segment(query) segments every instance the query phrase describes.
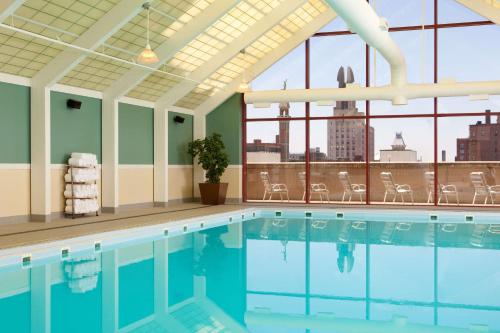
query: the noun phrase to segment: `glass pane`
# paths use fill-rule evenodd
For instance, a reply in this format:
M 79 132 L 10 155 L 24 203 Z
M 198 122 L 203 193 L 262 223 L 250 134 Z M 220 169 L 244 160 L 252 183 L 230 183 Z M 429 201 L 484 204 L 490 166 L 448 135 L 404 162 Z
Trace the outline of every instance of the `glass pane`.
M 404 55 L 407 67 L 407 72 L 408 82 L 413 83 L 432 83 L 434 80 L 434 38 L 432 30 L 418 30 L 414 31 L 409 31 L 391 32 L 391 36 L 400 48 Z M 371 48 L 370 51 L 370 71 L 371 86 L 381 86 L 390 84 L 391 80 L 391 73 L 389 64 L 380 53 Z
M 423 114 L 427 114 L 431 115 L 434 111 L 434 103 L 433 99 L 418 99 L 408 100 L 408 104 L 404 105 L 393 105 L 391 101 L 370 101 L 370 115 L 400 115 Z
M 341 35 L 339 36 L 332 36 L 311 38 L 310 47 L 310 80 L 312 88 L 328 88 L 339 87 L 339 71 L 342 66 L 344 71 L 341 75 L 344 79 L 343 83 L 356 83 L 362 86 L 365 86 L 365 70 L 366 66 L 365 61 L 365 43 L 358 35 Z M 348 70 L 349 66 L 352 70 L 353 80 L 349 80 Z
M 286 201 L 304 201 L 304 189 L 300 176 L 305 170 L 305 121 L 283 120 L 285 121 L 247 122 L 247 142 L 246 146 L 247 170 L 247 200 Z
M 329 120 L 315 120 L 310 122 L 310 145 L 311 156 L 310 160 L 311 184 L 311 201 L 321 202 L 330 201 L 341 201 L 355 203 L 361 203 L 366 201 L 365 156 L 366 151 L 365 138 L 366 123 L 364 119 L 331 119 Z M 369 154 L 373 157 L 373 146 L 370 146 Z M 371 138 L 373 141 L 373 133 Z
M 487 19 L 474 12 L 468 8 L 462 5 L 455 0 L 438 0 L 438 23 L 453 23 L 464 22 L 483 21 Z
M 372 202 L 387 203 L 403 203 L 407 204 L 428 202 L 428 197 L 426 173 L 433 171 L 434 151 L 434 118 L 371 119 L 375 134 L 375 161 L 370 166 L 370 197 Z
M 408 0 L 404 1 L 396 0 L 373 0 L 369 2 L 379 15 L 387 19 L 390 27 L 412 26 L 426 24 L 433 24 L 434 6 L 434 0 Z
M 438 139 L 440 156 L 439 173 L 439 180 L 441 204 L 456 204 L 458 199 L 460 204 L 468 205 L 473 204 L 478 205 L 498 203 L 496 190 L 500 195 L 500 187 L 496 187 L 500 182 L 500 124 L 497 117 L 488 115 L 479 117 L 447 117 L 438 119 Z
M 500 59 L 500 43 L 492 43 L 493 40 L 500 40 L 500 26 L 496 25 L 468 27 L 442 29 L 439 30 L 438 51 L 439 80 L 454 79 L 458 82 L 467 81 L 478 81 L 497 80 L 500 76 L 500 67 L 497 60 Z

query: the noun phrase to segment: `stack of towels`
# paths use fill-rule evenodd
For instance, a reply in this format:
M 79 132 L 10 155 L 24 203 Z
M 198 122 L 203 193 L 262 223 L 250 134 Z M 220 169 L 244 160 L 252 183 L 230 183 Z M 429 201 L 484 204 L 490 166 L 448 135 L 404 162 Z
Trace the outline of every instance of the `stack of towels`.
M 93 290 L 97 287 L 99 273 L 101 269 L 100 263 L 95 256 L 87 256 L 66 261 L 64 267 L 64 271 L 68 281 L 68 286 L 73 293 L 84 293 Z
M 69 213 L 82 214 L 97 212 L 100 209 L 97 201 L 98 191 L 97 185 L 95 183 L 99 178 L 100 176 L 96 167 L 97 165 L 97 157 L 95 154 L 83 153 L 72 153 L 68 161 L 70 167 L 64 178 L 67 183 L 64 193 L 66 200 L 65 212 Z M 82 183 L 84 184 L 71 184 L 72 182 Z

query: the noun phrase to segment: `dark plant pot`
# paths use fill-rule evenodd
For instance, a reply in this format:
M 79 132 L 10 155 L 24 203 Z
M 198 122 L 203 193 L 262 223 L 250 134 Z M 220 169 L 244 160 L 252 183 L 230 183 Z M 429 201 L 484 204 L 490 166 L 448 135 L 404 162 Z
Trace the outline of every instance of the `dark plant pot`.
M 217 205 L 224 204 L 226 199 L 226 195 L 228 186 L 228 183 L 220 183 L 216 184 L 208 183 L 199 183 L 199 186 L 201 198 L 201 202 L 206 205 Z

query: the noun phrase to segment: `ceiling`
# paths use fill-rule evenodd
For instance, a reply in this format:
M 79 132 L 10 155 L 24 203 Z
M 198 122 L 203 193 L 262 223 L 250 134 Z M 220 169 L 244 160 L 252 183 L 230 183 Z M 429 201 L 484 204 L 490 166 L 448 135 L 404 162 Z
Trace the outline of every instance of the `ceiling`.
M 160 63 L 150 69 L 134 66 L 135 59 L 145 46 L 146 26 L 146 11 L 141 8 L 142 2 L 135 0 L 125 0 L 131 3 L 128 16 L 124 15 L 105 31 L 93 31 L 99 42 L 89 47 L 95 53 L 87 53 L 72 49 L 72 53 L 80 53 L 80 57 L 74 58 L 57 76 L 57 83 L 106 93 L 115 89 L 114 85 L 119 84 L 120 88 L 112 93 L 152 102 L 156 102 L 194 110 L 216 97 L 234 93 L 236 83 L 240 82 L 244 76 L 254 77 L 336 17 L 334 12 L 321 0 L 151 0 L 150 25 L 150 43 L 153 50 L 164 49 L 160 55 Z M 33 79 L 46 67 L 59 60 L 58 56 L 71 49 L 70 45 L 84 46 L 85 33 L 109 19 L 109 15 L 120 6 L 120 0 L 1 0 L 7 3 L 0 5 L 0 20 L 4 25 L 0 27 L 0 72 L 16 75 Z M 491 1 L 491 8 L 496 8 L 496 1 Z M 5 24 L 20 30 L 6 29 Z

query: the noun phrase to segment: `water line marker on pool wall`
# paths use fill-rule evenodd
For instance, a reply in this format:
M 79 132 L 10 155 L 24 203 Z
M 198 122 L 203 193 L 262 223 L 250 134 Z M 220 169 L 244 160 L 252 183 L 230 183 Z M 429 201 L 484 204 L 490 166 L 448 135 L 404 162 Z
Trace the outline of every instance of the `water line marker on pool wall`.
M 23 268 L 27 268 L 31 266 L 32 260 L 32 255 L 30 254 L 24 254 L 22 257 L 22 266 Z
M 69 247 L 63 247 L 65 248 L 61 248 L 61 258 L 63 259 L 67 259 L 69 257 L 70 251 Z
M 189 226 L 185 225 L 183 227 L 183 232 L 187 232 L 188 231 L 188 227 Z
M 275 211 L 275 217 L 282 217 L 282 211 Z
M 474 221 L 474 216 L 472 215 L 465 215 L 465 222 L 473 223 Z
M 164 229 L 163 233 L 164 237 L 168 237 L 169 233 L 169 230 L 168 229 Z
M 307 218 L 311 218 L 312 216 L 312 212 L 309 211 L 305 211 L 305 217 Z
M 438 221 L 438 215 L 436 214 L 430 214 L 429 216 L 429 220 L 432 221 Z
M 101 241 L 96 241 L 94 244 L 94 252 L 100 252 L 102 249 L 102 245 Z
M 200 229 L 204 229 L 205 223 L 202 221 L 200 224 Z
M 344 217 L 344 213 L 340 212 L 337 212 L 336 215 L 337 219 L 343 219 Z

